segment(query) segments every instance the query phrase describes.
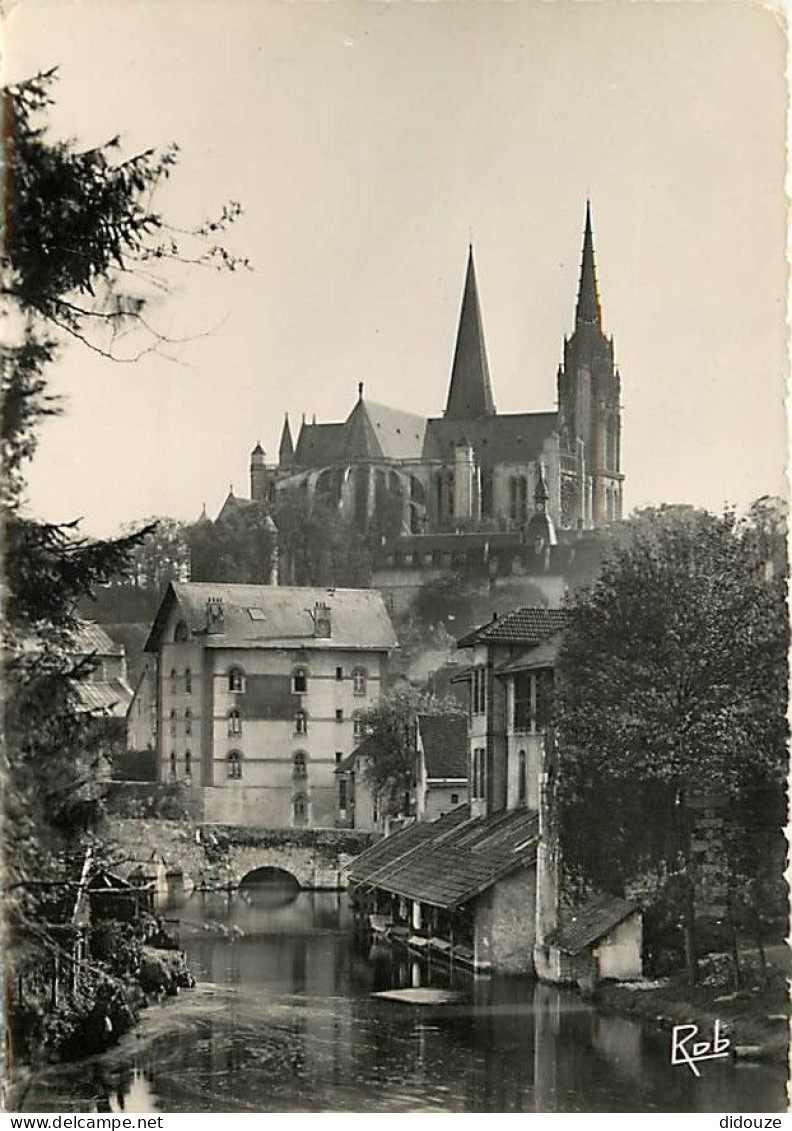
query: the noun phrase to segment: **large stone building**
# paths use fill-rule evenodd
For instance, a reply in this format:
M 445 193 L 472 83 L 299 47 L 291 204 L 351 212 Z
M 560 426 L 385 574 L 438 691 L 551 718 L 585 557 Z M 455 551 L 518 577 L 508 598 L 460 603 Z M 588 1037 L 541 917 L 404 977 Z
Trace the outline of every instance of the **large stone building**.
M 172 583 L 166 591 L 145 648 L 156 657 L 156 738 L 160 780 L 181 780 L 202 791 L 203 814 L 207 821 L 268 827 L 335 827 L 337 810 L 336 767 L 362 738 L 361 713 L 380 696 L 389 652 L 397 642 L 381 596 L 374 590 L 321 589 L 218 584 Z
M 622 516 L 622 476 L 620 450 L 620 377 L 614 362 L 613 340 L 605 334 L 597 282 L 590 210 L 587 206 L 580 277 L 573 334 L 563 342 L 563 363 L 557 372 L 557 407 L 551 411 L 505 414 L 496 412 L 472 247 L 469 254 L 446 406 L 442 417 L 428 418 L 369 401 L 360 382 L 358 399 L 344 423 L 303 422 L 295 446 L 287 416 L 281 439 L 277 464 L 269 464 L 259 443 L 252 452 L 250 471 L 252 500 L 273 501 L 277 492 L 292 487 L 343 512 L 362 527 L 384 522 L 390 534 L 414 535 L 458 531 L 526 531 L 531 541 L 555 542 L 557 530 L 576 531 L 601 527 Z

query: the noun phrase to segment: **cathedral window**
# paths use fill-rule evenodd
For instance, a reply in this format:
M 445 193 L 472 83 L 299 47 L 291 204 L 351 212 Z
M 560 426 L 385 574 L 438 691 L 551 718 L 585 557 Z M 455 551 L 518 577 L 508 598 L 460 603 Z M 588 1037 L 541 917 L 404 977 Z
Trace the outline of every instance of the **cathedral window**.
M 525 476 L 512 476 L 509 481 L 509 516 L 512 522 L 522 525 L 527 521 L 527 480 Z

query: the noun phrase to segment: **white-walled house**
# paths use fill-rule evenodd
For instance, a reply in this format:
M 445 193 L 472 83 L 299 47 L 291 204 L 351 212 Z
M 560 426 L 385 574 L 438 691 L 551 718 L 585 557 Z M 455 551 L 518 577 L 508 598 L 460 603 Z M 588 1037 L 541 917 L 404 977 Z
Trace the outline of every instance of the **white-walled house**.
M 414 814 L 419 821 L 431 821 L 467 802 L 468 786 L 468 761 L 467 720 L 462 715 L 419 715 L 416 722 L 416 762 L 414 796 Z
M 360 717 L 381 694 L 390 650 L 397 641 L 381 596 L 377 591 L 173 582 L 166 591 L 145 648 L 157 658 L 157 753 L 160 780 L 183 780 L 204 791 L 204 819 L 221 823 L 273 827 L 334 827 L 338 800 L 335 768 L 361 739 Z

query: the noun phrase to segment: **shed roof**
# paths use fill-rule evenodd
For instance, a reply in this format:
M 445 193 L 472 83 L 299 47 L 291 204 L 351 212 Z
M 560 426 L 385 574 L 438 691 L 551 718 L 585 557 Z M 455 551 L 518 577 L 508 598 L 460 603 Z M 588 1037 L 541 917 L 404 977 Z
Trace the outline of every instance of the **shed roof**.
M 417 823 L 373 846 L 354 860 L 350 872 L 350 883 L 367 885 L 406 898 L 449 909 L 460 906 L 475 898 L 513 870 L 535 863 L 538 835 L 538 813 L 523 808 L 479 818 L 470 818 L 470 805 L 463 805 L 433 823 Z
M 417 722 L 420 740 L 423 749 L 427 775 L 428 779 L 468 780 L 468 770 L 467 719 L 461 715 L 419 715 Z
M 555 931 L 548 936 L 547 943 L 569 954 L 578 954 L 588 946 L 598 941 L 631 915 L 639 913 L 637 905 L 625 899 L 605 894 L 601 894 L 582 907 L 564 915 Z
M 386 651 L 396 646 L 396 637 L 381 595 L 378 591 L 366 589 L 337 589 L 204 583 L 183 583 L 171 582 L 164 596 L 145 646 L 146 651 L 157 651 L 167 619 L 174 606 L 178 605 L 192 635 L 208 648 L 265 648 Z M 316 604 L 326 604 L 330 611 L 332 634 L 328 637 L 315 636 L 311 614 Z M 217 631 L 207 632 L 206 605 L 209 598 L 222 601 L 223 619 L 217 625 Z
M 81 620 L 77 629 L 72 636 L 70 651 L 77 655 L 92 655 L 123 656 L 125 647 L 113 640 L 101 626 L 93 621 Z
M 77 710 L 83 712 L 99 712 L 110 717 L 125 718 L 134 695 L 128 684 L 119 678 L 107 681 L 99 682 L 80 681 L 75 683 L 74 687 L 77 697 Z

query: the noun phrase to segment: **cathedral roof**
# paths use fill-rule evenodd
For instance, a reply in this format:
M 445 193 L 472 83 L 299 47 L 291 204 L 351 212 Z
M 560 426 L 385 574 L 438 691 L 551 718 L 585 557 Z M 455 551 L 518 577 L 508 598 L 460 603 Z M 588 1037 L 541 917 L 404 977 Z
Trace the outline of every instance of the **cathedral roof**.
M 488 366 L 480 305 L 477 287 L 472 245 L 469 252 L 465 285 L 461 309 L 445 416 L 450 419 L 466 419 L 496 413 Z
M 462 421 L 446 416 L 428 421 L 424 458 L 453 460 L 453 447 L 464 441 L 471 443 L 482 468 L 490 468 L 501 462 L 529 462 L 539 457 L 545 440 L 558 429 L 558 413 L 546 412 L 483 416 Z
M 419 459 L 423 453 L 427 421 L 424 417 L 363 399 L 362 395 L 344 425 L 344 433 L 340 457 L 346 459 L 384 458 L 389 459 Z
M 290 427 L 288 414 L 286 412 L 279 447 L 279 465 L 286 466 L 292 462 L 294 454 L 294 447 Z
M 585 226 L 580 278 L 576 314 L 576 325 L 594 325 L 597 329 L 602 330 L 602 314 L 596 274 L 590 204 L 587 200 Z
M 338 459 L 345 425 L 341 423 L 329 423 L 315 424 L 303 423 L 297 443 L 293 462 L 299 467 L 321 467 Z

